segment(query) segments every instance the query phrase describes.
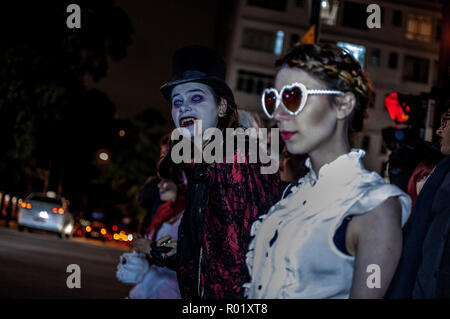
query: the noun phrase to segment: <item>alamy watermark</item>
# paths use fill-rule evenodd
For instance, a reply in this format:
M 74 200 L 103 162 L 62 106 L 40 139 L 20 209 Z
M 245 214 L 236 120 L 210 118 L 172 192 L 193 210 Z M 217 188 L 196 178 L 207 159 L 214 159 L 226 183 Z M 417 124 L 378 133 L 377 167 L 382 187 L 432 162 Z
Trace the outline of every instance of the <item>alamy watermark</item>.
M 192 136 L 187 128 L 177 128 L 172 132 L 171 137 L 172 141 L 178 141 L 173 147 L 171 153 L 171 158 L 174 163 L 198 163 L 205 162 L 209 164 L 214 163 L 259 163 L 263 164 L 260 170 L 261 174 L 273 174 L 278 171 L 279 163 L 279 128 L 274 128 L 270 129 L 270 151 L 268 145 L 268 128 L 249 128 L 245 129 L 241 128 L 226 128 L 224 137 L 222 131 L 217 128 L 208 128 L 203 133 L 201 119 L 194 122 L 194 132 L 201 132 Z M 225 157 L 223 153 L 225 147 Z M 248 145 L 248 152 L 246 149 Z
M 81 269 L 79 265 L 75 264 L 71 264 L 67 266 L 66 271 L 66 272 L 71 274 L 66 278 L 66 284 L 69 289 L 77 288 L 81 288 Z

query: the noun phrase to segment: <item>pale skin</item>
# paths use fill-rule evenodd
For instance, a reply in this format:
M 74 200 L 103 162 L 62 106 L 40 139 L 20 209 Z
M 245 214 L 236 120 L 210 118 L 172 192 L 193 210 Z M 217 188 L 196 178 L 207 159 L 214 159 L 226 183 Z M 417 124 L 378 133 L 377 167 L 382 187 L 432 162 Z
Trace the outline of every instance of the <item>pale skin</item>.
M 174 123 L 177 127 L 181 127 L 180 120 L 184 117 L 191 117 L 202 121 L 202 131 L 216 126 L 218 122 L 218 117 L 226 113 L 227 103 L 222 97 L 218 106 L 215 97 L 210 87 L 206 84 L 194 82 L 189 82 L 175 86 L 171 93 L 172 115 Z M 166 253 L 162 253 L 162 257 L 170 257 L 176 254 L 177 250 L 177 240 L 169 235 L 161 238 L 156 241 L 156 245 L 172 248 L 172 250 Z M 134 249 L 150 255 L 152 242 L 137 235 L 136 240 L 134 238 L 131 244 Z M 173 194 L 173 188 L 167 180 L 163 180 L 158 186 L 161 190 L 167 189 L 168 191 L 159 193 L 162 201 L 174 201 L 176 197 L 176 185 L 175 188 L 175 194 Z M 196 134 L 194 130 L 194 125 L 186 126 L 192 136 Z
M 351 256 L 355 257 L 354 271 L 350 298 L 383 298 L 396 269 L 400 258 L 402 245 L 401 214 L 401 206 L 398 198 L 389 198 L 379 206 L 364 214 L 352 218 L 346 230 L 346 247 Z M 337 96 L 335 103 L 331 106 L 327 96 L 314 95 L 308 97 L 305 108 L 295 117 L 289 114 L 280 106 L 275 112 L 274 116 L 280 130 L 295 133 L 292 137 L 285 141 L 289 152 L 293 154 L 308 154 L 311 160 L 312 169 L 317 173 L 324 164 L 332 162 L 341 155 L 346 154 L 351 150 L 348 140 L 348 126 L 349 118 L 354 109 L 356 101 L 354 94 L 347 91 L 344 95 Z M 283 86 L 298 82 L 302 83 L 309 89 L 326 89 L 325 85 L 320 80 L 300 69 L 296 68 L 284 67 L 278 73 L 275 80 L 275 88 L 280 91 Z M 381 288 L 369 288 L 366 283 L 368 277 L 367 268 L 371 264 L 376 264 L 380 266 L 381 272 Z

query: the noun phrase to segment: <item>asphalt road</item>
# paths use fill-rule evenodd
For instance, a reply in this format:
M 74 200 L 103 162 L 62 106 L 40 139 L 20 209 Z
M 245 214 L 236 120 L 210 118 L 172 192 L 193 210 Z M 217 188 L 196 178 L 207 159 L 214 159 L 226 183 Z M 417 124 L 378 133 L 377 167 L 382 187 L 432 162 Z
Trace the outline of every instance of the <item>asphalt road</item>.
M 34 233 L 20 232 L 15 229 L 0 228 L 0 299 L 10 298 L 41 299 L 99 299 L 124 298 L 132 287 L 119 283 L 115 276 L 116 268 L 120 255 L 126 251 L 122 248 L 72 240 L 60 240 L 56 235 L 44 233 Z M 71 273 L 66 271 L 69 264 L 76 264 L 80 266 L 81 274 L 81 288 L 75 288 L 69 289 L 66 282 Z

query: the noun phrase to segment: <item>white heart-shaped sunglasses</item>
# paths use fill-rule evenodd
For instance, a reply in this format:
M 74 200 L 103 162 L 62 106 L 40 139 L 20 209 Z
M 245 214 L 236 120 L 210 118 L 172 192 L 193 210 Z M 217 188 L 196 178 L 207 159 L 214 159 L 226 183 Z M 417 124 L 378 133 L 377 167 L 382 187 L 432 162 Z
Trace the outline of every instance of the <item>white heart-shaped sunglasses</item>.
M 280 93 L 274 88 L 268 88 L 263 91 L 262 96 L 262 108 L 268 118 L 272 119 L 274 113 L 281 103 L 287 113 L 294 116 L 298 115 L 303 109 L 307 101 L 308 95 L 340 95 L 344 94 L 342 91 L 334 90 L 307 89 L 304 84 L 295 82 L 297 83 L 286 85 L 281 89 Z

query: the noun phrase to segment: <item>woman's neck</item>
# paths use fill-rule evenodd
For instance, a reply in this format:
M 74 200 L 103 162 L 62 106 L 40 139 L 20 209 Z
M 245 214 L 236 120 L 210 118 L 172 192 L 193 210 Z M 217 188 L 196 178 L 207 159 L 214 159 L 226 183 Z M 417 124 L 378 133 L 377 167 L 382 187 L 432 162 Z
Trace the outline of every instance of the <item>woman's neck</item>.
M 350 151 L 350 146 L 348 140 L 347 131 L 343 129 L 342 133 L 334 135 L 320 146 L 313 150 L 308 153 L 311 161 L 311 165 L 314 172 L 318 175 L 320 168 L 324 165 L 332 162 L 340 156 L 346 154 Z

